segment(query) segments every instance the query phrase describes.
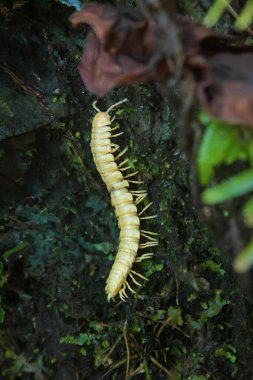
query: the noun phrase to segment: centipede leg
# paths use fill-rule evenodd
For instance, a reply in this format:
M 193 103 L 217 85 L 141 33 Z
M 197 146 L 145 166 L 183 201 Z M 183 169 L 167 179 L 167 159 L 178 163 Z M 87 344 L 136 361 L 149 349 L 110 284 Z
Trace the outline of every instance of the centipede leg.
M 156 246 L 158 245 L 158 241 L 150 241 L 148 242 L 139 244 L 139 249 L 143 249 L 151 247 Z
M 115 161 L 119 159 L 121 157 L 128 151 L 128 147 L 127 147 L 123 149 L 124 150 L 120 152 L 122 153 L 120 153 L 115 157 Z
M 147 197 L 147 193 L 142 193 L 144 194 L 139 195 L 134 202 L 135 205 L 137 205 L 141 202 Z
M 132 273 L 147 281 L 149 280 L 144 276 L 137 272 L 133 270 L 131 270 L 131 274 Z
M 129 275 L 132 280 L 136 285 L 141 286 L 142 286 L 134 277 L 131 272 L 132 272 L 132 269 L 130 273 L 129 271 Z
M 125 166 L 123 165 L 129 161 L 129 159 L 127 158 L 119 164 L 118 167 L 119 168 L 123 166 Z
M 114 131 L 120 129 L 120 126 L 118 125 L 115 127 L 111 128 L 111 131 Z M 112 123 L 114 121 L 112 120 L 111 120 Z M 115 118 L 114 116 L 113 120 L 114 118 Z
M 158 242 L 158 240 L 154 238 L 150 237 L 150 236 L 143 233 L 140 234 L 140 235 L 146 238 L 151 241 L 156 242 Z
M 122 168 L 122 167 L 118 169 L 122 172 L 125 171 L 129 169 L 131 169 L 131 167 L 129 166 L 125 167 Z M 130 182 L 132 181 L 127 181 Z
M 159 236 L 159 233 L 154 232 L 145 230 L 141 230 L 139 231 L 150 235 Z
M 122 301 L 125 302 L 126 302 L 126 301 L 122 293 L 122 290 L 119 291 L 119 296 Z
M 114 115 L 111 119 L 111 125 L 114 121 L 116 116 Z
M 124 134 L 124 132 L 120 132 L 114 135 L 111 135 L 111 138 L 117 137 L 123 134 Z
M 122 292 L 124 296 L 124 297 L 128 298 L 128 296 L 126 292 L 126 284 L 124 283 L 123 287 Z
M 149 235 L 155 235 L 155 236 L 159 235 L 159 234 L 151 232 L 152 231 L 140 230 L 141 237 L 142 236 L 146 238 L 151 241 L 157 242 L 158 241 L 155 237 L 154 239 L 152 236 Z
M 147 193 L 146 190 L 134 190 L 130 191 L 132 195 L 137 196 L 141 195 L 142 194 Z
M 138 215 L 139 216 L 140 216 L 154 203 L 152 202 L 151 202 L 145 207 L 144 208 Z
M 130 292 L 135 293 L 137 292 L 133 290 L 129 284 L 127 280 L 125 283 L 128 288 Z
M 120 147 L 119 145 L 112 143 L 111 144 L 111 153 L 115 153 Z
M 142 261 L 146 259 L 151 259 L 154 255 L 154 253 L 148 253 L 144 254 L 138 257 L 136 257 L 135 262 L 137 262 L 137 263 Z
M 138 218 L 141 220 L 145 220 L 152 219 L 158 217 L 158 215 L 154 215 L 150 216 L 147 216 Z
M 121 300 L 125 302 L 125 297 L 128 298 L 128 294 L 127 296 L 125 289 L 126 291 L 126 287 L 125 282 L 119 292 L 119 297 L 120 295 Z
M 136 171 L 126 176 L 124 176 L 124 179 L 130 178 L 130 177 L 134 176 L 140 172 L 138 171 Z
M 145 182 L 143 181 L 138 181 L 130 180 L 127 182 L 137 184 L 142 184 Z
M 139 191 L 130 191 L 133 196 L 137 198 L 136 199 L 134 202 L 135 205 L 138 205 L 141 201 L 145 199 L 147 195 L 147 192 L 145 190 L 141 190 Z

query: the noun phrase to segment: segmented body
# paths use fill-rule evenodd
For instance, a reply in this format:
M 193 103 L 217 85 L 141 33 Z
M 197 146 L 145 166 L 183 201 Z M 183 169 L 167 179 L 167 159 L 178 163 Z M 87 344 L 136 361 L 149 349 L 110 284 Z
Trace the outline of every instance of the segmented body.
M 109 112 L 115 105 L 111 107 L 105 112 L 101 112 L 94 106 L 94 108 L 99 111 L 95 116 L 92 123 L 91 148 L 96 167 L 111 196 L 111 202 L 114 207 L 117 218 L 120 231 L 118 252 L 106 283 L 106 291 L 108 300 L 115 297 L 118 293 L 123 300 L 127 297 L 126 291 L 126 287 L 132 292 L 134 292 L 127 280 L 128 274 L 135 284 L 140 285 L 133 276 L 136 275 L 144 279 L 145 277 L 131 269 L 134 261 L 140 261 L 143 259 L 150 258 L 153 254 L 147 253 L 136 259 L 138 248 L 146 248 L 157 244 L 157 240 L 148 235 L 155 234 L 145 230 L 145 235 L 140 229 L 140 220 L 136 205 L 142 201 L 147 195 L 145 191 L 129 191 L 129 182 L 133 182 L 137 183 L 140 181 L 133 181 L 126 179 L 137 173 L 136 172 L 124 177 L 122 173 L 130 167 L 123 167 L 127 160 L 124 160 L 121 164 L 117 164 L 117 160 L 125 153 L 126 149 L 115 158 L 113 154 L 118 150 L 119 146 L 111 142 L 111 138 L 115 137 L 121 134 L 112 135 L 111 120 Z M 141 234 L 147 237 L 149 241 L 141 245 L 140 240 Z M 123 101 L 116 104 L 122 103 Z

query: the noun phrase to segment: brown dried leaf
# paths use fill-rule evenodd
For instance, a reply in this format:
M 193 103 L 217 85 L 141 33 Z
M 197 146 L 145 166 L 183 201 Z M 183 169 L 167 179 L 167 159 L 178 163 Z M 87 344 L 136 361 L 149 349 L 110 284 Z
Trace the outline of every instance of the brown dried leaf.
M 173 20 L 166 10 L 161 9 L 155 13 L 152 20 L 146 19 L 134 7 L 129 10 L 119 10 L 109 5 L 93 3 L 85 6 L 80 12 L 74 13 L 71 18 L 72 24 L 86 23 L 90 25 L 95 33 L 88 36 L 87 42 L 79 68 L 81 76 L 88 90 L 99 96 L 103 96 L 116 86 L 124 84 L 147 81 L 163 82 L 166 87 L 171 79 L 177 80 L 191 73 L 195 81 L 196 94 L 203 108 L 217 118 L 225 121 L 253 126 L 253 76 L 252 72 L 253 64 L 253 48 L 232 46 L 232 41 L 220 35 L 213 31 L 196 24 L 188 18 L 178 15 L 173 15 Z
M 71 20 L 74 26 L 83 22 L 88 23 L 93 29 L 95 33 L 88 36 L 87 42 L 79 68 L 81 76 L 88 90 L 99 96 L 103 96 L 116 86 L 124 84 L 151 80 L 155 77 L 157 80 L 163 76 L 170 76 L 171 72 L 168 61 L 164 60 L 160 60 L 160 54 L 158 55 L 157 47 L 159 43 L 159 31 L 154 25 L 152 26 L 135 10 L 120 12 L 110 5 L 105 5 L 94 3 L 84 7 L 80 12 L 76 12 L 72 15 Z M 154 74 L 156 65 L 158 66 Z
M 244 124 L 249 126 L 253 126 L 253 53 L 240 53 L 236 54 L 226 53 L 221 53 L 215 55 L 208 60 L 209 77 L 205 80 L 198 82 L 197 87 L 198 96 L 202 106 L 214 117 L 224 121 L 228 121 L 235 124 Z

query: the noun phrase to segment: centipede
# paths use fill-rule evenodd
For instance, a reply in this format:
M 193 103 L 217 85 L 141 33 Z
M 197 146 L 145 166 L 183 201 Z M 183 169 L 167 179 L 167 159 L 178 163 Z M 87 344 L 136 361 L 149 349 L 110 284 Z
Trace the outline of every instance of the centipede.
M 97 112 L 92 121 L 91 143 L 90 144 L 94 162 L 97 169 L 110 195 L 117 219 L 120 233 L 118 250 L 107 280 L 105 289 L 108 301 L 115 298 L 118 294 L 122 301 L 126 301 L 128 297 L 127 291 L 135 293 L 132 283 L 138 286 L 142 286 L 141 282 L 149 280 L 144 276 L 133 269 L 133 264 L 153 257 L 154 252 L 146 252 L 139 256 L 138 252 L 143 249 L 150 251 L 150 248 L 158 245 L 158 233 L 141 229 L 142 220 L 152 219 L 158 216 L 156 215 L 143 216 L 152 204 L 151 202 L 144 206 L 140 212 L 136 207 L 147 198 L 147 190 L 130 190 L 129 187 L 145 183 L 143 181 L 131 179 L 140 173 L 136 171 L 126 174 L 131 168 L 128 158 L 122 158 L 128 150 L 128 146 L 119 152 L 120 146 L 111 141 L 125 132 L 114 132 L 120 128 L 120 125 L 112 126 L 115 117 L 111 118 L 110 112 L 123 103 L 127 102 L 126 98 L 112 105 L 104 113 L 97 108 L 97 101 L 93 102 L 93 107 Z

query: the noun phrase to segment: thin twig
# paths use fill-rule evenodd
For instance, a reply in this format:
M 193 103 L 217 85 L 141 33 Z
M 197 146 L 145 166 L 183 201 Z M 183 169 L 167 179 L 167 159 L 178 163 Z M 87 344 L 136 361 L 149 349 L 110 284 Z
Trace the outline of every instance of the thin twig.
M 106 355 L 103 360 L 103 363 L 106 363 L 108 359 L 111 355 L 122 338 L 123 336 L 123 334 L 119 336 L 116 340 L 112 347 L 108 349 L 110 350 L 108 352 Z
M 125 342 L 127 355 L 126 368 L 125 380 L 128 380 L 129 378 L 129 371 L 130 357 L 130 353 L 128 341 L 127 336 L 127 320 L 126 318 L 123 332 L 123 334 Z
M 143 364 L 140 364 L 137 368 L 130 371 L 129 378 L 133 377 L 139 374 L 143 371 Z
M 101 380 L 102 380 L 114 370 L 123 365 L 127 362 L 127 359 L 122 359 L 122 360 L 118 362 L 114 365 L 103 375 L 98 379 Z M 135 359 L 139 356 L 138 355 L 134 355 L 130 357 L 129 360 Z
M 168 375 L 170 379 L 175 380 L 176 380 L 175 376 L 165 367 L 160 363 L 153 357 L 150 357 L 150 359 L 152 362 L 154 364 Z

